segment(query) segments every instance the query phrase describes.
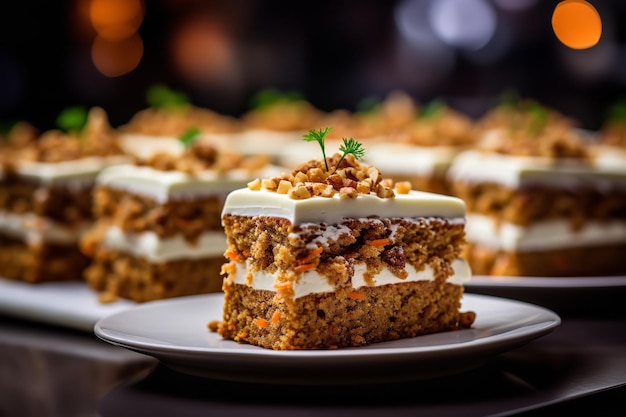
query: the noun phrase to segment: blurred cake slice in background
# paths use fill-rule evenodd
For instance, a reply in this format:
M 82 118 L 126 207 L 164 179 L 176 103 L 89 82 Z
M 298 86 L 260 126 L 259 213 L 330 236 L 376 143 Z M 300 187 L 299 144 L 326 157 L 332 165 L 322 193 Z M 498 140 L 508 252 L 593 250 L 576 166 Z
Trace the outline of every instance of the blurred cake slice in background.
M 325 112 L 317 108 L 299 93 L 272 89 L 264 89 L 255 94 L 251 101 L 251 108 L 240 117 L 243 128 L 243 133 L 238 142 L 238 151 L 251 155 L 268 155 L 274 162 L 279 163 L 280 156 L 284 154 L 285 147 L 300 141 L 305 133 L 311 129 L 320 127 L 326 114 Z
M 78 244 L 83 232 L 92 224 L 92 203 L 91 193 L 95 178 L 102 169 L 110 165 L 128 161 L 118 144 L 118 133 L 109 125 L 107 114 L 102 108 L 95 107 L 88 112 L 80 108 L 67 109 L 59 117 L 59 123 L 68 131 L 50 130 L 37 137 L 33 137 L 31 129 L 23 129 L 0 149 L 3 164 L 0 174 L 0 277 L 35 283 L 50 281 L 80 280 L 88 259 L 80 252 Z
M 455 156 L 460 152 L 472 147 L 476 141 L 477 135 L 474 125 L 474 121 L 469 117 L 453 109 L 440 100 L 433 100 L 425 106 L 412 118 L 411 122 L 398 129 L 384 141 L 377 142 L 369 146 L 368 157 L 368 162 L 376 166 L 388 177 L 396 181 L 410 181 L 415 189 L 450 195 L 451 193 L 447 180 L 446 173 Z
M 607 117 L 594 138 L 593 142 L 593 152 L 597 164 L 610 169 L 626 169 L 626 100 L 621 100 L 610 106 Z
M 626 170 L 609 170 L 595 164 L 590 152 L 588 140 L 568 123 L 550 123 L 549 111 L 536 103 L 526 109 L 527 113 L 511 120 L 522 121 L 487 130 L 475 149 L 461 153 L 455 160 L 449 172 L 453 194 L 465 200 L 468 210 L 466 232 L 467 236 L 466 255 L 474 273 L 480 275 L 529 276 L 588 276 L 626 273 Z
M 143 158 L 148 158 L 153 154 L 161 152 L 170 153 L 183 153 L 180 138 L 193 131 L 199 142 L 207 143 L 220 149 L 234 149 L 238 146 L 236 141 L 241 133 L 241 125 L 235 117 L 224 115 L 212 110 L 192 105 L 184 94 L 161 85 L 155 85 L 147 91 L 147 100 L 149 107 L 139 111 L 125 124 L 119 127 L 121 144 L 127 153 Z
M 181 153 L 156 153 L 145 159 L 137 158 L 135 163 L 116 166 L 105 170 L 98 176 L 94 197 L 96 224 L 85 235 L 82 241 L 82 250 L 93 261 L 84 274 L 89 286 L 99 293 L 101 301 L 106 302 L 121 298 L 141 302 L 172 297 L 220 291 L 222 284 L 220 269 L 224 261 L 226 242 L 220 218 L 223 202 L 228 192 L 241 187 L 261 172 L 272 169 L 264 157 L 248 157 L 220 152 L 212 146 L 189 138 L 184 144 L 185 150 Z
M 356 111 L 351 111 L 344 109 L 338 109 L 325 113 L 317 128 L 324 126 L 332 127 L 326 138 L 326 146 L 332 149 L 337 149 L 341 144 L 343 138 L 351 138 L 358 139 L 368 150 L 372 145 L 380 143 L 385 145 L 389 142 L 390 138 L 409 125 L 415 118 L 418 113 L 419 105 L 412 97 L 401 91 L 393 91 L 381 100 L 375 97 L 367 98 L 358 103 Z M 281 148 L 278 163 L 286 167 L 292 167 L 304 160 L 310 155 L 310 145 L 302 141 L 302 134 L 296 141 L 292 141 Z

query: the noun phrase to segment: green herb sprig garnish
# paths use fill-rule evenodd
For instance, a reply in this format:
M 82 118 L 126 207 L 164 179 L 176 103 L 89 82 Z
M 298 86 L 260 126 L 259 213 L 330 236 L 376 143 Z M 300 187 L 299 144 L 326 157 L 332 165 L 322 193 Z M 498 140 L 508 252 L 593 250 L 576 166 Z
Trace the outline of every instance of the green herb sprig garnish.
M 58 116 L 56 120 L 56 123 L 58 127 L 67 133 L 80 133 L 83 129 L 87 123 L 88 119 L 88 112 L 86 108 L 79 106 L 69 107 L 63 110 Z
M 308 142 L 317 141 L 321 148 L 326 169 L 327 173 L 329 169 L 326 158 L 324 140 L 326 135 L 331 131 L 332 127 L 327 127 L 324 129 L 320 129 L 316 131 L 315 129 L 311 129 L 308 133 L 304 134 L 303 139 Z
M 197 140 L 201 133 L 200 129 L 196 127 L 192 127 L 182 134 L 179 138 L 179 139 L 183 144 L 186 149 L 190 148 L 195 141 Z
M 346 139 L 347 138 L 342 138 L 343 143 L 340 145 L 339 150 L 343 153 L 340 159 L 335 168 L 336 169 L 338 168 L 343 160 L 348 154 L 352 154 L 358 160 L 364 158 L 365 150 L 361 143 L 357 141 L 352 138 Z
M 356 111 L 358 113 L 371 113 L 381 107 L 382 101 L 381 99 L 375 96 L 371 96 L 363 99 L 357 104 Z
M 606 120 L 610 122 L 626 122 L 626 99 L 623 99 L 612 104 L 609 108 L 607 112 Z
M 426 107 L 420 113 L 419 117 L 423 119 L 432 119 L 438 116 L 444 112 L 446 106 L 445 102 L 441 99 L 435 99 L 430 101 Z
M 189 103 L 188 96 L 181 92 L 173 90 L 163 85 L 159 84 L 149 88 L 146 97 L 146 101 L 150 107 L 158 109 L 174 109 L 187 106 Z
M 281 102 L 297 102 L 305 100 L 299 92 L 293 91 L 282 91 L 270 88 L 271 89 L 265 89 L 260 91 L 252 97 L 250 104 L 253 109 L 261 110 L 272 106 Z
M 365 149 L 361 143 L 352 138 L 342 138 L 342 143 L 339 148 L 339 149 L 343 154 L 334 168 L 336 170 L 347 155 L 351 154 L 358 160 L 363 158 L 365 154 Z M 323 158 L 327 172 L 329 172 L 328 163 L 326 157 L 324 140 L 327 134 L 331 131 L 331 127 L 326 127 L 326 128 L 317 130 L 313 129 L 303 135 L 303 140 L 310 142 L 314 141 L 318 142 L 322 150 Z
M 549 116 L 549 112 L 545 107 L 534 101 L 529 101 L 527 104 L 527 110 L 530 120 L 529 129 L 530 133 L 534 135 L 540 133 L 548 123 Z

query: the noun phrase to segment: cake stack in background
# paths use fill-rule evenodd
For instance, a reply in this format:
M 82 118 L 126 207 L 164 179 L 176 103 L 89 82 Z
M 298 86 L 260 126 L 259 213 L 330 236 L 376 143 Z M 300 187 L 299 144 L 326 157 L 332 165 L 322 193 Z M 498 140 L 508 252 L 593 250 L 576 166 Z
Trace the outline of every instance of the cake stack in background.
M 118 145 L 116 132 L 109 124 L 106 112 L 102 108 L 95 107 L 88 111 L 78 108 L 69 109 L 60 115 L 59 121 L 68 131 L 50 130 L 35 138 L 32 134 L 32 128 L 23 130 L 1 149 L 3 163 L 0 186 L 0 277 L 35 283 L 50 281 L 80 280 L 88 259 L 79 251 L 79 241 L 83 233 L 92 223 L 92 198 L 91 193 L 95 178 L 102 169 L 110 165 L 124 162 L 128 160 Z
M 595 163 L 591 153 L 589 140 L 567 119 L 532 101 L 520 101 L 516 106 L 497 108 L 498 124 L 492 123 L 496 118 L 493 113 L 488 115 L 490 123 L 483 123 L 483 134 L 475 149 L 463 152 L 455 160 L 449 172 L 453 194 L 463 199 L 467 206 L 467 235 L 466 256 L 475 274 L 484 275 L 525 276 L 582 276 L 626 273 L 626 267 L 626 176 L 624 171 L 608 170 Z
M 161 85 L 157 85 L 148 90 L 146 97 L 149 107 L 139 111 L 132 116 L 128 122 L 119 127 L 121 144 L 127 153 L 143 158 L 149 158 L 152 154 L 160 152 L 180 152 L 180 138 L 192 132 L 198 141 L 207 143 L 221 149 L 238 149 L 238 141 L 242 131 L 241 124 L 237 118 L 221 114 L 212 110 L 192 105 L 184 94 Z
M 264 157 L 248 157 L 220 152 L 211 145 L 185 137 L 179 152 L 157 152 L 146 158 L 137 158 L 135 163 L 116 166 L 103 171 L 98 177 L 94 197 L 96 223 L 82 239 L 82 251 L 93 260 L 85 274 L 89 286 L 99 293 L 103 302 L 124 298 L 139 302 L 195 294 L 220 291 L 222 286 L 221 267 L 224 262 L 225 238 L 220 219 L 223 202 L 229 191 L 241 187 L 261 172 L 272 169 Z

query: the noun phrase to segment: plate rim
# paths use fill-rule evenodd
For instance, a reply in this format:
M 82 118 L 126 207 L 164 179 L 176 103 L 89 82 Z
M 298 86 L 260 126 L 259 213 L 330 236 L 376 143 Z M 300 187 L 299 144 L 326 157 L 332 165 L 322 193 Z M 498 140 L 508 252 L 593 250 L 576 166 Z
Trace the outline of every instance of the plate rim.
M 556 277 L 534 276 L 512 276 L 490 275 L 481 275 L 477 274 L 472 276 L 470 280 L 463 285 L 468 289 L 477 288 L 519 288 L 542 289 L 550 288 L 557 289 L 582 289 L 605 288 L 617 288 L 626 287 L 626 275 L 592 276 L 576 276 Z
M 232 346 L 228 350 L 217 347 L 197 347 L 170 345 L 163 343 L 144 342 L 137 340 L 131 341 L 117 334 L 121 333 L 107 328 L 107 323 L 129 314 L 133 314 L 142 309 L 151 309 L 166 305 L 177 303 L 186 303 L 193 299 L 201 300 L 207 298 L 222 298 L 224 294 L 215 293 L 180 297 L 174 299 L 153 301 L 111 314 L 98 320 L 94 326 L 94 332 L 96 336 L 106 342 L 153 356 L 154 354 L 175 355 L 219 354 L 220 356 L 233 357 L 245 356 L 258 358 L 271 357 L 291 358 L 297 360 L 314 357 L 327 359 L 353 357 L 373 357 L 393 355 L 398 356 L 408 356 L 433 354 L 453 354 L 461 350 L 478 349 L 488 344 L 494 336 L 480 338 L 455 344 L 409 347 L 388 347 L 387 345 L 400 341 L 381 342 L 386 344 L 384 349 L 375 349 L 382 344 L 377 343 L 362 347 L 347 348 L 328 350 L 273 350 L 227 340 L 222 341 Z M 523 301 L 488 295 L 465 293 L 463 299 L 496 301 L 531 309 L 546 316 L 543 320 L 515 329 L 516 330 L 525 329 L 513 335 L 508 333 L 506 337 L 499 335 L 499 345 L 527 341 L 549 333 L 561 324 L 561 317 L 555 312 L 547 308 Z M 471 331 L 473 329 L 464 329 L 444 333 Z M 426 337 L 434 335 L 424 335 L 419 337 Z M 441 346 L 448 346 L 444 350 Z

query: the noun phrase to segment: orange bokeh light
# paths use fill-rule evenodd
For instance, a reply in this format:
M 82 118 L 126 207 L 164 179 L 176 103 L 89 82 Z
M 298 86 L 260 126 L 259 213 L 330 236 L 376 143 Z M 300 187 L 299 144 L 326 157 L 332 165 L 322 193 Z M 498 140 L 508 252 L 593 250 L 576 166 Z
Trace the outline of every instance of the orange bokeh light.
M 141 38 L 137 33 L 130 37 L 119 41 L 111 41 L 99 36 L 94 41 L 92 47 L 92 59 L 94 64 L 99 71 L 106 76 L 111 77 L 117 77 L 128 73 L 136 68 L 142 58 L 144 47 Z
M 552 26 L 555 34 L 560 41 L 565 45 L 573 49 L 586 49 L 595 45 L 599 42 L 602 31 L 602 24 L 600 16 L 595 7 L 588 2 L 583 0 L 565 0 L 557 4 L 552 16 Z
M 95 30 L 100 37 L 114 41 L 124 39 L 130 37 L 137 31 L 143 20 L 145 12 L 144 5 L 142 0 L 91 0 L 89 11 L 90 20 Z

